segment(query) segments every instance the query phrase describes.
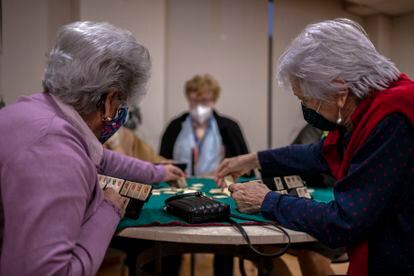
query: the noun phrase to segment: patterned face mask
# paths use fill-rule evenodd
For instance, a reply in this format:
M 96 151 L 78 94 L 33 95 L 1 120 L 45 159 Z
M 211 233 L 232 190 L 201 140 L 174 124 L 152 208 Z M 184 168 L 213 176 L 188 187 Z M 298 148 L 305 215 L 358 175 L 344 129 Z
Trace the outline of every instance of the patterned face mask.
M 103 125 L 101 130 L 101 134 L 99 140 L 102 144 L 106 142 L 121 126 L 125 124 L 128 119 L 128 107 L 125 103 L 119 107 L 115 116 L 112 120 L 108 121 L 104 120 Z

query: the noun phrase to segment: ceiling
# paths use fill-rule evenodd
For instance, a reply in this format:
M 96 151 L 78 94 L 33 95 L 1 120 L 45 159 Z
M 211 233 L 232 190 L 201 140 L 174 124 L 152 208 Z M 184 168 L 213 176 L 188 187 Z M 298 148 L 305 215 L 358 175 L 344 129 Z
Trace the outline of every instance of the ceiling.
M 350 12 L 358 15 L 365 16 L 377 14 L 383 14 L 393 16 L 401 15 L 402 14 L 412 12 L 414 11 L 414 0 L 345 0 L 345 9 Z

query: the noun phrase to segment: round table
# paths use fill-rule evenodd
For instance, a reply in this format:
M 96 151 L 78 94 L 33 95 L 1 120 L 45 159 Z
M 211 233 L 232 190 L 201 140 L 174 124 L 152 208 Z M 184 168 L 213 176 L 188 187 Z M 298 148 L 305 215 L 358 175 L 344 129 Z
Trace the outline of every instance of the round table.
M 133 262 L 129 267 L 130 275 L 146 275 L 141 269 L 147 263 L 152 260 L 156 260 L 156 270 L 155 275 L 162 275 L 162 257 L 179 254 L 190 253 L 218 253 L 226 255 L 238 256 L 242 256 L 253 261 L 257 264 L 259 275 L 264 275 L 266 270 L 266 260 L 253 252 L 247 245 L 247 243 L 238 230 L 231 226 L 151 226 L 149 227 L 133 227 L 127 228 L 118 233 L 118 236 L 130 239 L 154 241 L 154 245 L 141 252 L 137 255 L 132 257 L 137 262 Z M 249 225 L 243 226 L 249 237 L 252 244 L 257 246 L 261 251 L 268 250 L 275 251 L 274 245 L 282 245 L 288 243 L 288 238 L 279 230 L 269 225 Z M 292 243 L 299 243 L 316 241 L 316 239 L 306 233 L 285 229 L 289 235 Z M 194 271 L 193 262 L 192 263 L 192 271 Z
M 211 244 L 227 244 L 238 245 L 247 244 L 238 230 L 231 226 L 210 226 L 206 227 L 194 226 L 176 226 L 172 227 L 162 226 L 152 226 L 150 227 L 141 227 L 127 228 L 118 233 L 119 236 L 131 238 L 158 241 L 184 243 Z M 288 240 L 286 236 L 277 229 L 271 226 L 263 226 L 252 225 L 248 226 L 243 226 L 250 238 L 252 244 L 285 244 Z M 291 243 L 298 243 L 316 241 L 313 237 L 308 234 L 301 232 L 285 229 L 289 234 L 291 238 Z

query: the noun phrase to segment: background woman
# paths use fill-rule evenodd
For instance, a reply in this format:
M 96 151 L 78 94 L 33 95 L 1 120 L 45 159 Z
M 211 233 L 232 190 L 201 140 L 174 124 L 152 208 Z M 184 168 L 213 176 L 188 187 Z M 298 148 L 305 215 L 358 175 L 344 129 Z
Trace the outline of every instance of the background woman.
M 215 79 L 211 76 L 207 74 L 205 75 L 197 75 L 185 83 L 185 94 L 189 107 L 189 111 L 172 120 L 167 127 L 161 140 L 160 155 L 168 159 L 172 159 L 179 163 L 187 163 L 187 174 L 194 176 L 204 176 L 213 175 L 223 157 L 232 157 L 249 152 L 240 127 L 237 122 L 227 117 L 221 115 L 214 109 L 220 94 L 220 87 Z

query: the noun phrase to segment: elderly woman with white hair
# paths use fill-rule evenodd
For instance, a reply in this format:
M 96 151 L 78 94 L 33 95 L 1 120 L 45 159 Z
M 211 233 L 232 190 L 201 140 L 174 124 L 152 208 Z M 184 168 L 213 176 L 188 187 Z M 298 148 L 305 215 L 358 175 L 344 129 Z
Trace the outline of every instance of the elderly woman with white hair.
M 223 185 L 223 177 L 230 174 L 236 176 L 255 168 L 261 168 L 264 172 L 282 175 L 318 172 L 331 173 L 336 179 L 334 190 L 334 200 L 328 203 L 321 203 L 314 200 L 283 195 L 270 191 L 265 185 L 256 183 L 231 185 L 230 189 L 239 209 L 247 211 L 261 210 L 263 216 L 273 220 L 288 228 L 309 233 L 320 241 L 333 248 L 346 246 L 350 262 L 348 273 L 352 275 L 414 275 L 414 184 L 414 82 L 396 68 L 393 63 L 377 52 L 360 25 L 348 19 L 336 19 L 309 25 L 293 42 L 280 58 L 278 65 L 278 78 L 284 86 L 291 88 L 295 96 L 299 98 L 305 120 L 317 128 L 329 131 L 328 137 L 315 144 L 289 146 L 240 156 L 224 160 L 221 164 L 216 177 L 219 185 Z
M 0 110 L 0 127 L 3 131 L 0 146 L 0 185 L 1 197 L 0 218 L 1 240 L 0 275 L 95 275 L 122 215 L 123 199 L 112 189 L 103 190 L 99 188 L 97 173 L 147 183 L 177 179 L 185 175 L 173 165 L 157 166 L 104 149 L 102 145 L 126 120 L 128 103 L 142 95 L 149 76 L 150 60 L 148 50 L 138 43 L 131 33 L 106 23 L 77 22 L 61 27 L 57 41 L 50 53 L 43 80 L 44 92 L 21 98 L 18 102 Z

